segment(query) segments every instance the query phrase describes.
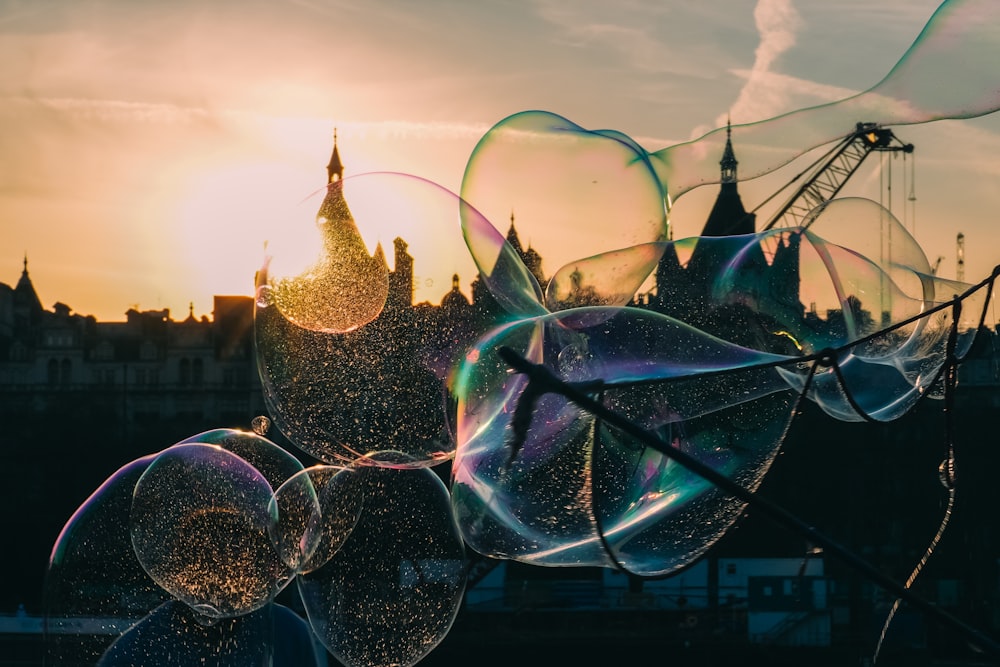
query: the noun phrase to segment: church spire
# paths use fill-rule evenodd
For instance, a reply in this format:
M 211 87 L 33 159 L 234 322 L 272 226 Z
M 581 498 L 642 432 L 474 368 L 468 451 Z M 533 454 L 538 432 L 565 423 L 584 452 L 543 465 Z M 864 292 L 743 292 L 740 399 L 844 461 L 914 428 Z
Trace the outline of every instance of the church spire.
M 31 313 L 40 313 L 44 309 L 31 280 L 28 271 L 28 260 L 26 252 L 23 261 L 23 267 L 22 274 L 14 290 L 14 297 L 15 305 L 26 310 Z
M 330 161 L 327 166 L 328 179 L 328 183 L 332 183 L 342 179 L 344 169 L 339 154 L 337 142 L 337 129 L 334 127 L 334 145 Z
M 735 183 L 737 180 L 737 168 L 738 162 L 735 157 L 731 137 L 731 122 L 727 116 L 727 139 L 723 156 L 720 162 L 721 172 L 721 183 Z
M 723 155 L 720 161 L 721 173 L 721 185 L 719 193 L 700 236 L 724 236 L 752 234 L 755 228 L 755 214 L 744 209 L 737 187 L 737 162 L 733 148 L 731 134 L 731 124 L 727 118 L 727 139 Z
M 510 217 L 510 225 L 506 239 L 518 255 L 523 259 L 524 255 L 524 251 L 515 227 L 515 216 L 512 210 Z

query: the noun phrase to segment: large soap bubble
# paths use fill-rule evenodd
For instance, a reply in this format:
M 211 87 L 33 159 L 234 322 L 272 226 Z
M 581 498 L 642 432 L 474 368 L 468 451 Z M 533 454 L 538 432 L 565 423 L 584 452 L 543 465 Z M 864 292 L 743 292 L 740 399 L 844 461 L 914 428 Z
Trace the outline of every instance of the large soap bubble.
M 480 141 L 467 163 L 461 196 L 491 221 L 504 220 L 510 211 L 516 211 L 521 238 L 529 239 L 531 248 L 548 263 L 553 274 L 565 267 L 572 273 L 571 262 L 607 251 L 666 239 L 667 224 L 664 192 L 642 148 L 620 132 L 587 130 L 553 113 L 528 110 L 509 117 L 494 126 Z M 468 245 L 482 273 L 491 275 L 499 250 L 476 242 Z M 465 225 L 478 224 L 478 219 L 466 216 Z M 631 286 L 630 297 L 645 276 Z M 541 267 L 535 267 L 533 274 L 537 277 Z M 585 305 L 604 305 L 593 301 Z
M 355 470 L 352 483 L 363 489 L 364 504 L 359 520 L 340 550 L 322 567 L 297 579 L 310 624 L 317 636 L 338 660 L 349 667 L 408 667 L 427 655 L 445 637 L 455 618 L 465 589 L 464 547 L 449 505 L 449 494 L 443 483 L 431 470 L 365 466 Z M 393 452 L 374 454 L 394 462 L 406 456 Z
M 949 0 L 942 3 L 911 46 L 887 75 L 869 90 L 839 101 L 799 110 L 759 122 L 732 126 L 732 139 L 740 145 L 740 174 L 743 179 L 762 175 L 788 163 L 809 150 L 846 136 L 859 121 L 891 126 L 914 124 L 944 119 L 973 118 L 991 113 L 1000 108 L 1000 87 L 994 63 L 1000 58 L 1000 6 L 992 0 Z M 726 128 L 719 128 L 693 141 L 672 146 L 649 153 L 649 160 L 673 200 L 694 187 L 719 181 L 718 156 L 722 155 L 727 136 Z
M 274 268 L 281 259 L 277 245 L 272 258 L 258 274 L 255 316 L 255 346 L 266 405 L 276 427 L 298 447 L 328 464 L 351 462 L 387 447 L 408 454 L 406 465 L 432 465 L 449 459 L 454 448 L 448 425 L 445 383 L 455 357 L 497 316 L 492 311 L 477 309 L 458 291 L 459 270 L 471 279 L 476 270 L 462 239 L 459 217 L 463 205 L 456 195 L 424 179 L 393 173 L 375 173 L 346 178 L 330 186 L 334 193 L 320 192 L 300 206 L 303 213 L 326 210 L 331 196 L 349 201 L 358 223 L 349 227 L 351 252 L 361 252 L 362 233 L 394 244 L 394 268 L 387 275 L 388 292 L 378 313 L 369 321 L 358 320 L 353 327 L 313 326 L 308 321 L 325 317 L 325 309 L 318 307 L 313 314 L 289 313 L 282 304 Z M 435 294 L 442 306 L 435 308 L 415 303 L 419 276 L 443 270 L 454 274 L 451 292 Z M 471 226 L 479 238 L 498 245 L 504 242 L 485 220 Z M 321 304 L 332 297 L 322 285 L 309 283 L 316 293 L 303 303 Z M 380 243 L 370 252 L 382 266 L 387 262 Z M 517 300 L 516 289 L 500 292 Z M 388 238 L 397 233 L 413 241 L 411 246 L 400 237 Z M 340 294 L 335 298 L 346 299 L 351 293 Z
M 545 394 L 533 402 L 529 425 L 517 421 L 528 380 L 512 373 L 496 352 L 503 345 L 551 369 L 559 377 L 591 390 L 604 404 L 751 489 L 757 485 L 773 459 L 789 419 L 795 395 L 769 365 L 794 360 L 729 344 L 660 314 L 634 309 L 578 308 L 512 324 L 481 340 L 465 359 L 460 375 L 459 446 L 453 468 L 452 502 L 467 543 L 481 553 L 542 565 L 622 567 L 639 575 L 664 575 L 688 564 L 706 551 L 738 516 L 742 506 L 670 460 L 601 423 L 559 395 Z
M 259 471 L 243 459 L 217 446 L 202 444 L 180 444 L 165 450 L 154 459 L 135 485 L 130 518 L 132 541 L 138 559 L 151 578 L 175 597 L 209 618 L 228 618 L 248 613 L 264 606 L 291 580 L 293 573 L 280 559 L 271 541 L 273 518 L 268 509 L 273 496 L 271 486 Z

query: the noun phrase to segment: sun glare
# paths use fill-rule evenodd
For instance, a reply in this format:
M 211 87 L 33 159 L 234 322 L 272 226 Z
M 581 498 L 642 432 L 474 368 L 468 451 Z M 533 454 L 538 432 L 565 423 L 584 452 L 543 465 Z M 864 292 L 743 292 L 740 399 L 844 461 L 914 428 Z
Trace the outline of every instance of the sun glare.
M 212 294 L 252 294 L 255 273 L 264 261 L 266 241 L 290 226 L 296 204 L 317 186 L 316 174 L 278 163 L 257 162 L 232 165 L 192 175 L 186 194 L 179 201 L 175 217 L 182 250 L 185 255 L 179 262 L 185 269 L 190 289 L 203 293 L 207 290 Z

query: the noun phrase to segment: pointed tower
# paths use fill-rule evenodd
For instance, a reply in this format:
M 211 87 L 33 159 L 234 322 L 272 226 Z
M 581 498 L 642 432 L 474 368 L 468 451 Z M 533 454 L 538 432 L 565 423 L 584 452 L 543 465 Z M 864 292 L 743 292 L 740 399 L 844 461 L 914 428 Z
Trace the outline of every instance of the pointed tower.
M 373 257 L 380 265 L 385 267 L 386 271 L 388 271 L 388 264 L 383 247 L 380 241 L 379 241 L 376 246 L 375 252 L 373 253 Z
M 542 259 L 539 253 L 531 247 L 529 242 L 529 247 L 523 254 L 523 260 L 528 271 L 533 275 L 540 286 L 546 285 L 547 280 L 544 275 L 542 267 Z
M 12 328 L 14 335 L 19 337 L 30 336 L 33 327 L 40 323 L 43 317 L 44 309 L 29 276 L 27 255 L 25 254 L 23 262 L 23 268 L 21 276 L 11 293 L 11 300 Z
M 515 227 L 515 218 L 513 210 L 510 217 L 510 226 L 506 238 L 507 242 L 517 254 L 522 261 L 529 272 L 533 275 L 540 286 L 544 287 L 547 281 L 542 270 L 542 258 L 538 252 L 531 247 L 530 243 L 525 251 Z
M 351 261 L 364 263 L 365 259 L 374 261 L 369 254 L 344 196 L 343 169 L 338 150 L 335 129 L 334 138 L 334 146 L 330 162 L 327 167 L 328 178 L 327 193 L 317 212 L 317 222 L 324 231 L 324 239 L 331 254 L 347 258 Z
M 515 228 L 515 217 L 512 210 L 510 217 L 510 225 L 507 233 L 506 240 L 520 257 L 523 259 L 524 255 L 524 251 Z
M 31 318 L 35 318 L 40 313 L 44 310 L 39 298 L 28 273 L 28 259 L 26 253 L 23 260 L 23 268 L 21 276 L 14 290 L 14 308 L 21 313 L 28 314 Z
M 342 180 L 344 168 L 340 158 L 337 141 L 337 130 L 335 127 L 334 132 L 334 144 L 331 157 L 327 167 L 328 178 L 327 183 L 333 183 Z
M 727 139 L 723 155 L 720 161 L 720 175 L 721 187 L 711 212 L 702 231 L 700 236 L 729 236 L 755 233 L 755 214 L 747 212 L 742 203 L 737 187 L 738 178 L 737 173 L 738 162 L 733 149 L 731 125 L 727 120 Z

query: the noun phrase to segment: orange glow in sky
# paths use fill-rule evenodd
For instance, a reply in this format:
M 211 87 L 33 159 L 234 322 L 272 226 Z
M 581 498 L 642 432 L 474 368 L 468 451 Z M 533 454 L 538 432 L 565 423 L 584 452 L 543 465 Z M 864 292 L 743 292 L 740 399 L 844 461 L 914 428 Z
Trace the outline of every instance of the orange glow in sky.
M 32 3 L 0 1 L 0 54 L 6 72 L 0 84 L 0 282 L 16 284 L 26 252 L 31 276 L 46 309 L 58 301 L 103 320 L 122 320 L 127 308 L 169 308 L 174 318 L 210 313 L 215 294 L 250 294 L 267 238 L 302 200 L 323 186 L 335 126 L 347 176 L 375 170 L 418 174 L 457 193 L 467 159 L 484 133 L 498 120 L 523 109 L 548 109 L 586 127 L 620 129 L 653 151 L 726 123 L 750 122 L 842 97 L 870 86 L 896 63 L 939 4 L 934 0 L 865 2 L 882 20 L 861 23 L 838 2 L 767 0 L 736 6 L 725 0 L 691 3 L 638 2 L 623 6 L 584 0 L 568 11 L 552 3 L 421 3 L 420 8 L 379 0 L 363 3 L 131 3 L 120 0 Z M 966 277 L 978 281 L 1000 260 L 993 216 L 1000 203 L 994 183 L 1000 174 L 1000 118 L 988 118 L 899 129 L 898 136 L 917 145 L 917 216 L 911 226 L 932 261 L 942 255 L 941 274 L 953 277 L 956 233 L 966 234 Z M 698 234 L 716 190 L 711 187 L 681 197 L 672 214 L 675 238 Z M 751 209 L 791 173 L 739 185 L 745 204 Z M 425 298 L 436 300 L 450 288 L 450 272 L 458 271 L 467 294 L 470 269 L 441 266 Z M 410 238 L 418 277 L 423 267 L 417 238 Z M 391 239 L 382 239 L 387 256 L 392 262 Z M 859 176 L 858 188 L 878 187 Z M 493 223 L 506 233 L 507 218 Z

